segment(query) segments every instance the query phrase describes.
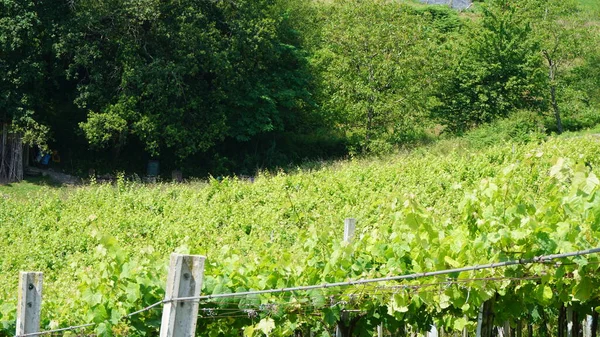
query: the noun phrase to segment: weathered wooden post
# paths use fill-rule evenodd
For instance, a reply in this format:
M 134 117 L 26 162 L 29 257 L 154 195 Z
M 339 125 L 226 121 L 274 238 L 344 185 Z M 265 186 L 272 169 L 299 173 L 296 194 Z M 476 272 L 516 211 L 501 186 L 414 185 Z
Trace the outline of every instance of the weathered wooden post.
M 160 332 L 160 337 L 194 337 L 198 315 L 199 300 L 179 301 L 169 301 L 172 299 L 188 297 L 196 297 L 200 295 L 200 291 L 202 287 L 205 257 L 197 255 L 183 255 L 175 253 L 171 255 L 165 298 L 166 302 L 164 306 Z
M 19 280 L 17 313 L 16 332 L 16 336 L 38 332 L 40 329 L 40 316 L 42 297 L 43 273 L 39 272 L 21 272 Z
M 493 297 L 481 304 L 478 316 L 477 328 L 476 333 L 476 337 L 492 337 L 494 316 L 494 303 L 495 299 Z
M 510 332 L 511 334 L 510 323 L 509 321 L 504 321 L 503 325 L 502 326 L 497 328 L 498 330 L 498 336 L 501 337 L 511 337 Z
M 582 323 L 583 325 L 583 337 L 592 337 L 592 332 L 591 334 L 592 329 L 593 319 L 592 315 L 586 315 L 585 318 Z M 592 310 L 594 310 L 593 307 Z
M 431 325 L 430 326 L 430 330 L 428 331 L 426 331 L 425 336 L 428 337 L 437 337 L 439 336 L 437 328 L 434 323 Z
M 566 310 L 566 337 L 573 337 L 573 325 L 574 327 L 573 321 L 574 323 L 573 316 L 573 307 L 569 305 Z
M 354 233 L 356 228 L 356 219 L 352 218 L 346 218 L 344 222 L 344 241 L 348 243 L 350 243 L 351 242 L 353 237 L 354 237 Z
M 480 306 L 478 313 L 477 323 L 476 332 L 476 337 L 482 337 L 483 316 L 484 314 L 484 306 L 483 302 Z

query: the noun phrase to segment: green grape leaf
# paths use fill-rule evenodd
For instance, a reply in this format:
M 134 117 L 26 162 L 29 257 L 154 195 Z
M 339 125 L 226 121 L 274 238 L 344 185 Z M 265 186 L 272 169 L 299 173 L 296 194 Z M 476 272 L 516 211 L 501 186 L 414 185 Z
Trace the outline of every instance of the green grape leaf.
M 439 305 L 441 309 L 445 309 L 449 307 L 450 305 L 450 297 L 447 295 L 442 293 L 439 298 Z
M 111 331 L 109 328 L 108 324 L 103 322 L 103 323 L 98 324 L 95 329 L 97 336 L 103 337 L 107 337 L 112 335 Z
M 547 285 L 542 285 L 544 286 L 538 286 L 536 290 L 536 298 L 544 304 L 549 304 L 553 297 L 553 292 L 551 288 Z
M 392 296 L 392 298 L 388 306 L 388 314 L 393 316 L 394 312 L 399 312 L 403 313 L 408 311 L 408 301 L 405 294 L 397 293 Z
M 109 315 L 104 305 L 100 305 L 96 307 L 92 310 L 93 316 L 93 321 L 97 323 L 103 322 L 109 319 Z
M 127 299 L 130 303 L 134 303 L 136 301 L 140 298 L 140 292 L 139 285 L 135 283 L 128 283 L 126 287 Z
M 82 299 L 91 307 L 93 307 L 101 303 L 102 299 L 102 294 L 99 292 L 95 292 L 91 289 L 87 288 L 82 294 Z
M 581 281 L 576 284 L 573 290 L 574 292 L 574 298 L 579 301 L 582 302 L 586 302 L 591 296 L 592 287 L 592 283 L 590 279 L 587 277 L 583 277 Z
M 328 308 L 323 310 L 323 314 L 324 322 L 330 326 L 334 326 L 336 324 L 340 317 L 340 311 L 338 307 L 333 307 L 335 308 Z
M 268 317 L 267 318 L 263 318 L 256 326 L 256 330 L 257 329 L 261 331 L 266 335 L 268 336 L 275 327 L 275 323 L 273 319 Z
M 248 326 L 244 328 L 243 327 L 243 331 L 244 337 L 252 337 L 254 335 L 255 327 L 253 326 Z
M 449 256 L 445 256 L 444 259 L 445 262 L 449 265 L 454 268 L 457 268 L 462 266 L 463 265 Z
M 454 321 L 453 326 L 454 330 L 459 331 L 463 330 L 463 329 L 468 323 L 468 322 L 467 318 L 463 317 L 459 317 L 461 318 L 458 318 Z

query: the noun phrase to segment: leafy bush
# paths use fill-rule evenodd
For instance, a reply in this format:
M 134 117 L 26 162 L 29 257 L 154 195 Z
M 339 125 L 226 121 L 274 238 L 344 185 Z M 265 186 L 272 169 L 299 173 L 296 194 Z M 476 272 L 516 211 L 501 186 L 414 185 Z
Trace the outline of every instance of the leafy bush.
M 511 142 L 522 143 L 537 142 L 546 138 L 545 130 L 542 118 L 539 117 L 537 113 L 528 111 L 519 111 L 506 118 L 501 119 L 491 123 L 483 125 L 469 132 L 464 135 L 464 140 L 468 142 L 471 147 L 479 148 Z

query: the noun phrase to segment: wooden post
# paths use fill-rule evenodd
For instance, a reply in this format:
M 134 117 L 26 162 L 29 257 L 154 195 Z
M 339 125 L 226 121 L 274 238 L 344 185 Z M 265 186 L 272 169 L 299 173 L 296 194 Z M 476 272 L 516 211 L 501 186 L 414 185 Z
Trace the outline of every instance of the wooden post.
M 482 330 L 483 320 L 484 308 L 484 304 L 481 304 L 480 307 L 478 315 L 476 333 L 476 337 L 482 337 Z
M 494 328 L 493 324 L 494 320 L 494 301 L 496 300 L 492 297 L 486 301 L 481 305 L 478 317 L 478 321 L 477 328 L 476 337 L 492 337 Z
M 183 255 L 175 253 L 171 255 L 165 298 L 167 301 L 174 298 L 191 297 L 198 297 L 202 287 L 205 257 L 197 255 Z M 160 337 L 194 337 L 198 314 L 199 300 L 194 301 L 182 301 L 168 302 L 164 304 L 160 333 Z
M 566 317 L 566 337 L 573 337 L 573 310 L 572 306 L 568 306 L 567 308 Z
M 22 272 L 21 271 L 19 281 L 17 314 L 16 331 L 16 336 L 32 333 L 39 332 L 40 328 L 40 316 L 42 297 L 43 273 L 39 272 Z
M 426 331 L 425 336 L 428 337 L 438 337 L 438 331 L 435 325 L 433 323 L 430 327 L 429 331 Z
M 352 218 L 346 218 L 344 224 L 344 241 L 348 243 L 350 243 L 351 242 L 353 237 L 354 237 L 354 233 L 356 228 L 356 219 Z
M 499 327 L 499 331 L 500 329 L 502 333 L 501 335 L 504 337 L 511 337 L 510 325 L 509 321 L 505 321 L 502 327 Z M 500 332 L 499 335 L 500 337 Z
M 585 319 L 583 322 L 583 327 L 584 325 L 583 332 L 583 337 L 592 337 L 592 332 L 591 334 L 592 328 L 593 319 L 592 315 L 586 315 Z M 593 307 L 592 310 L 594 310 Z

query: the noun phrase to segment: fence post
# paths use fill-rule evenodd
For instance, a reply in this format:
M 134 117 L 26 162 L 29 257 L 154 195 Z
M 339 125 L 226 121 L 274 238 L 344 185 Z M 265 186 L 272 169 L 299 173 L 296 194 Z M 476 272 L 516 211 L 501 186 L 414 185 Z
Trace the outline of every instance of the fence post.
M 573 337 L 573 321 L 574 323 L 573 316 L 573 307 L 569 305 L 566 310 L 566 337 Z
M 437 337 L 439 336 L 437 328 L 434 323 L 431 325 L 429 330 L 425 332 L 425 336 L 428 337 Z
M 481 304 L 478 316 L 478 320 L 476 333 L 476 337 L 492 337 L 493 333 L 494 307 L 495 298 L 493 297 Z
M 16 336 L 32 333 L 39 332 L 40 326 L 40 316 L 42 297 L 43 273 L 39 272 L 20 272 L 18 294 L 17 318 L 16 327 Z
M 170 259 L 170 263 L 165 298 L 166 302 L 163 308 L 163 312 L 160 333 L 160 337 L 194 337 L 198 314 L 199 301 L 182 301 L 168 302 L 171 298 L 194 297 L 199 296 L 202 287 L 205 257 L 197 255 L 184 255 L 172 253 Z
M 483 318 L 484 312 L 484 304 L 483 302 L 480 306 L 478 313 L 477 323 L 476 332 L 476 337 L 482 337 Z
M 583 323 L 583 337 L 591 337 L 592 334 L 591 333 L 593 320 L 592 315 L 586 315 L 584 320 Z M 592 310 L 594 310 L 593 307 Z
M 356 219 L 352 218 L 346 218 L 344 222 L 344 241 L 348 243 L 350 243 L 351 242 L 353 237 L 354 237 L 354 233 L 356 228 Z

